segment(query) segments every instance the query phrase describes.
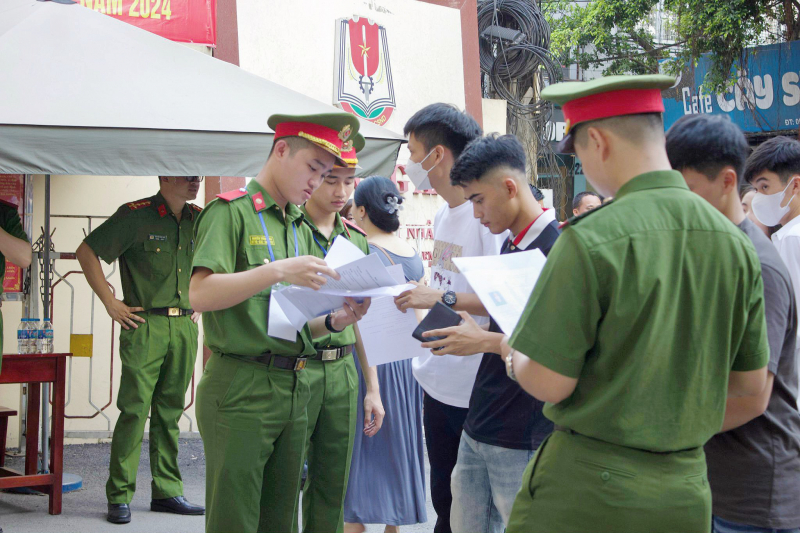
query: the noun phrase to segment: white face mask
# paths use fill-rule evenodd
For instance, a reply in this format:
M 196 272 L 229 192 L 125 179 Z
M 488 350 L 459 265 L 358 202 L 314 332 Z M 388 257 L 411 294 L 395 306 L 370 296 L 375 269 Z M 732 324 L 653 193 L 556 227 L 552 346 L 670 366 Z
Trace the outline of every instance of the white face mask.
M 420 163 L 414 162 L 409 159 L 405 166 L 405 170 L 406 174 L 418 190 L 424 190 L 432 188 L 429 178 L 429 172 L 438 165 L 438 161 L 430 170 L 426 170 L 422 167 L 422 163 L 435 151 L 432 149 Z
M 792 179 L 787 185 L 783 192 L 770 195 L 766 195 L 760 192 L 756 193 L 751 202 L 751 208 L 755 216 L 760 222 L 766 226 L 771 227 L 779 225 L 784 216 L 790 211 L 790 202 L 794 199 L 795 195 L 782 207 L 781 206 L 786 195 L 788 188 L 792 186 L 794 179 Z

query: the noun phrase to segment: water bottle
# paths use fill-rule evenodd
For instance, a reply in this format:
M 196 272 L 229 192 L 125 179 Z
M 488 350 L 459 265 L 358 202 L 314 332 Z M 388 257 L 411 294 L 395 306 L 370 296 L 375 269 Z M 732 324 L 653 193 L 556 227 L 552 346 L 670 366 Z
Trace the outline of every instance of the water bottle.
M 53 342 L 53 327 L 49 318 L 45 317 L 40 330 L 39 335 L 40 341 L 38 351 L 41 353 L 46 354 L 53 353 L 54 349 Z
M 30 337 L 28 341 L 29 345 L 29 349 L 28 353 L 32 354 L 39 353 L 39 347 L 41 331 L 40 323 L 40 319 L 30 319 L 29 323 L 30 325 Z
M 28 346 L 27 345 L 27 337 L 29 334 L 28 323 L 28 319 L 22 318 L 17 330 L 18 350 L 18 354 L 26 354 Z

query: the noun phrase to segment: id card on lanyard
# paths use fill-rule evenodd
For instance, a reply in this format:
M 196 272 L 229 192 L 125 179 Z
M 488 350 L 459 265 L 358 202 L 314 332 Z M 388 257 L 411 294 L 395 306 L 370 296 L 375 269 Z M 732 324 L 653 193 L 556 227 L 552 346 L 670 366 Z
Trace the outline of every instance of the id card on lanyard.
M 274 253 L 270 238 L 264 218 L 262 212 L 258 213 L 262 227 L 266 240 L 271 263 L 275 261 Z M 292 223 L 292 227 L 294 235 L 295 253 L 294 257 L 299 257 L 299 249 L 296 225 L 293 221 Z
M 312 232 L 312 236 L 314 240 L 323 253 L 323 258 L 327 256 L 328 251 L 320 242 Z

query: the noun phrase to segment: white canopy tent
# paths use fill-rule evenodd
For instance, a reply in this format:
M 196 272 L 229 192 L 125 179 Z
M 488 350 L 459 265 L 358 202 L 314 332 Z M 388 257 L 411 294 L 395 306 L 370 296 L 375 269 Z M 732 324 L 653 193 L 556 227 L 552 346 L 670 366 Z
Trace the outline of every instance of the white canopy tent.
M 267 117 L 275 113 L 304 114 L 332 112 L 335 108 L 209 56 L 76 4 L 31 0 L 1 0 L 0 13 L 0 174 L 174 175 L 255 176 L 264 164 L 272 143 L 272 131 L 267 125 Z M 364 174 L 392 174 L 402 136 L 363 120 L 360 130 L 368 142 L 359 157 Z

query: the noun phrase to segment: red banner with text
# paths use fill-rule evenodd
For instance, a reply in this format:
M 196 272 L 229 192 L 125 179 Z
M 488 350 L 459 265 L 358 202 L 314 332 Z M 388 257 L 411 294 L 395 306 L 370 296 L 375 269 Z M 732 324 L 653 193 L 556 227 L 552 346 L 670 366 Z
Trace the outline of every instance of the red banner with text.
M 216 43 L 216 0 L 75 0 L 83 6 L 113 17 L 173 41 L 199 44 L 214 47 Z
M 23 218 L 24 212 L 24 176 L 20 174 L 12 174 L 10 175 L 0 174 L 0 199 L 16 205 L 21 219 Z M 22 291 L 22 269 L 13 263 L 6 261 L 6 267 L 3 279 L 3 289 L 6 293 Z

